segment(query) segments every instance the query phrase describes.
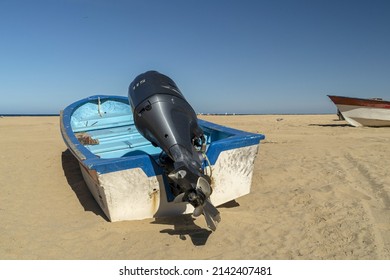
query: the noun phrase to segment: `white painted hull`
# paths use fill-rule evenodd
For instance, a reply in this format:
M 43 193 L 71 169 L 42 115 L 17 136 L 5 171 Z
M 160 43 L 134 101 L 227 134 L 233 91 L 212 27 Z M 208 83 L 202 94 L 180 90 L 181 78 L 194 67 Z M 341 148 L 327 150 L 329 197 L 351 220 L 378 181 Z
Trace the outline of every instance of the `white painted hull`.
M 136 220 L 159 217 L 178 215 L 193 212 L 193 207 L 187 203 L 180 203 L 168 202 L 167 196 L 162 175 L 148 177 L 141 168 L 136 168 L 112 172 L 103 174 L 99 174 L 86 168 L 80 163 L 83 176 L 88 187 L 96 200 L 110 221 Z M 212 168 L 212 184 L 213 192 L 210 198 L 213 205 L 217 206 L 250 193 L 254 164 L 259 145 L 253 145 L 224 151 L 219 156 Z
M 364 126 L 381 127 L 386 126 L 390 126 L 390 109 L 386 109 L 369 107 L 365 106 L 347 105 L 340 105 L 336 105 L 340 111 L 347 122 L 356 127 Z
M 65 142 L 72 153 L 78 159 L 84 179 L 93 196 L 107 217 L 111 221 L 136 220 L 156 217 L 173 216 L 193 212 L 193 206 L 188 203 L 173 203 L 175 196 L 163 167 L 159 164 L 160 148 L 156 147 L 141 135 L 135 126 L 131 109 L 127 97 L 98 95 L 86 98 L 72 103 L 62 111 L 60 116 L 61 132 Z M 210 198 L 213 205 L 217 206 L 250 193 L 251 182 L 255 158 L 261 140 L 264 139 L 264 135 L 251 133 L 225 127 L 198 119 L 198 124 L 204 130 L 207 160 L 204 159 L 202 173 L 210 176 L 213 191 Z

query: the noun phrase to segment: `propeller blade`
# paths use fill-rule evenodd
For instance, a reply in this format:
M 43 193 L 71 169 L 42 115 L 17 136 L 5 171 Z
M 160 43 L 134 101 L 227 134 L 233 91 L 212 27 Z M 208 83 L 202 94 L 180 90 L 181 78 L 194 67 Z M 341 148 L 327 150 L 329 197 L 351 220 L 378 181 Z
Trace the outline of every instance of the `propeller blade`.
M 218 222 L 215 220 L 213 218 L 207 211 L 203 211 L 203 215 L 204 214 L 207 225 L 212 231 L 215 231 L 217 227 Z
M 206 196 L 206 198 L 210 197 L 212 190 L 210 186 L 210 185 L 205 178 L 201 177 L 199 177 L 197 181 L 196 188 L 196 189 L 200 189 L 202 193 Z
M 204 210 L 203 206 L 201 206 L 203 205 L 199 206 L 194 209 L 193 216 L 196 217 L 200 216 L 203 212 Z
M 216 207 L 211 203 L 209 199 L 207 199 L 203 205 L 204 211 L 208 212 L 215 221 L 219 222 L 221 221 L 220 214 Z
M 219 211 L 213 206 L 209 200 L 206 200 L 204 204 L 203 205 L 203 214 L 204 214 L 207 225 L 212 231 L 215 231 L 217 227 L 217 225 L 221 220 Z

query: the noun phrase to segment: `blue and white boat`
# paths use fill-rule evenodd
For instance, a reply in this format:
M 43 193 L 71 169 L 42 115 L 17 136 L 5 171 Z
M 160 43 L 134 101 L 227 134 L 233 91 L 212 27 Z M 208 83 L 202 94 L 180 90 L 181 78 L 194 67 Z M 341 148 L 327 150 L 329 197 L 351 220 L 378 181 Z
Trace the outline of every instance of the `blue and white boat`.
M 135 220 L 192 213 L 194 209 L 189 203 L 175 203 L 166 176 L 158 163 L 161 148 L 154 146 L 138 132 L 134 124 L 133 114 L 127 97 L 102 95 L 96 95 L 75 102 L 64 109 L 60 115 L 60 124 L 62 136 L 68 148 L 78 160 L 86 184 L 96 200 L 110 221 Z M 208 171 L 211 176 L 211 186 L 213 190 L 209 200 L 216 206 L 250 193 L 251 183 L 255 159 L 257 155 L 260 142 L 265 135 L 246 132 L 222 126 L 202 120 L 197 121 L 205 133 L 207 146 L 206 153 L 208 160 Z

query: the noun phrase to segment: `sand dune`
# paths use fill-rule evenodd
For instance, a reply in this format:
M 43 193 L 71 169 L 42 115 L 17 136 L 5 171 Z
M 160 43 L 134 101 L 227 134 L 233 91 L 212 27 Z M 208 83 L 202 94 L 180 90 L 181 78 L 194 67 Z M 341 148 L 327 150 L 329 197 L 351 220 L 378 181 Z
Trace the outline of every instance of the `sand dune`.
M 109 223 L 85 185 L 76 161 L 66 147 L 60 135 L 58 117 L 6 117 L 0 119 L 0 259 L 386 259 L 390 258 L 390 128 L 355 128 L 342 121 L 338 121 L 336 115 L 265 115 L 261 116 L 200 116 L 206 120 L 244 130 L 266 134 L 266 138 L 260 145 L 259 153 L 256 159 L 251 193 L 220 207 L 222 221 L 216 232 L 206 231 L 203 219 L 194 220 L 190 215 L 176 217 Z

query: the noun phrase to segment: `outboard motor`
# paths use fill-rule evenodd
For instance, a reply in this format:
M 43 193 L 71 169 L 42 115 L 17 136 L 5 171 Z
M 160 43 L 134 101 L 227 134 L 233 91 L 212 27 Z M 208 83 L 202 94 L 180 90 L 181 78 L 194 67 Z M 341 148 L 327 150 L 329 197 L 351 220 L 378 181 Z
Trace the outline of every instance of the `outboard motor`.
M 218 210 L 212 205 L 209 199 L 212 192 L 210 185 L 211 181 L 209 176 L 204 173 L 205 149 L 206 145 L 203 131 L 198 125 L 196 113 L 186 100 L 172 79 L 156 71 L 148 71 L 136 77 L 129 87 L 129 101 L 133 111 L 135 125 L 140 133 L 154 145 L 160 147 L 163 151 L 158 162 L 167 175 L 172 192 L 175 196 L 175 202 L 188 202 L 195 208 L 193 216 L 204 215 L 209 228 L 215 230 L 220 218 Z

